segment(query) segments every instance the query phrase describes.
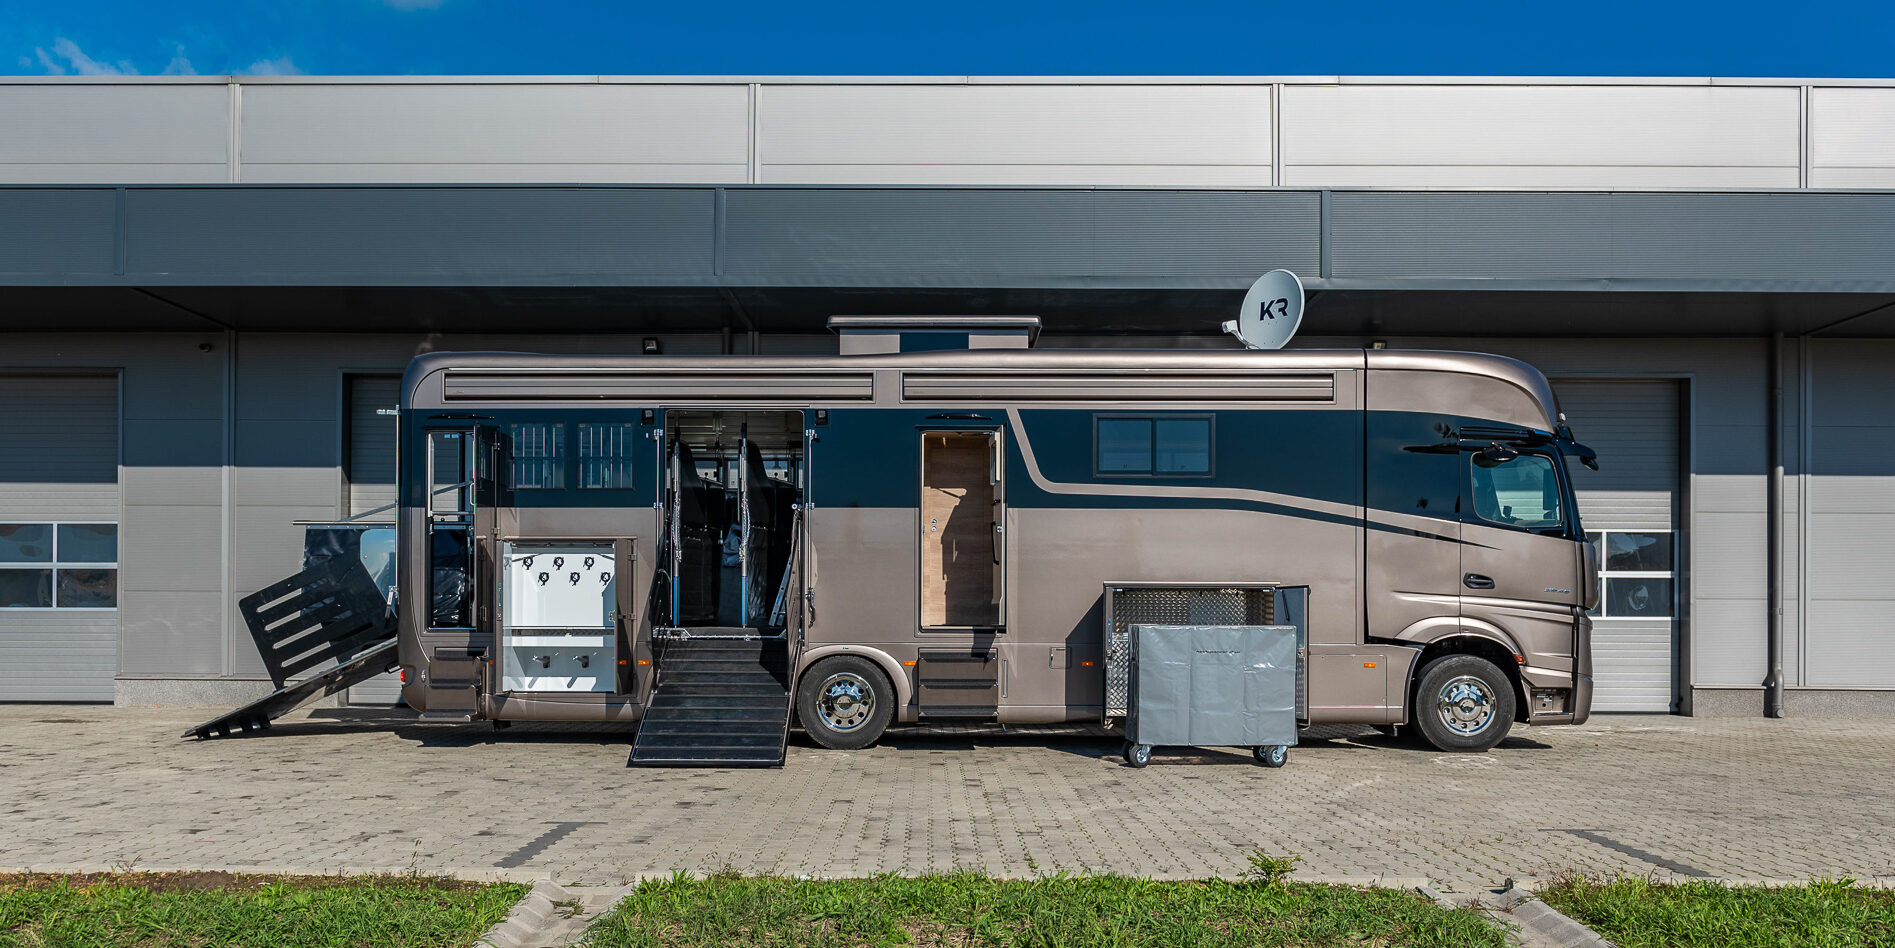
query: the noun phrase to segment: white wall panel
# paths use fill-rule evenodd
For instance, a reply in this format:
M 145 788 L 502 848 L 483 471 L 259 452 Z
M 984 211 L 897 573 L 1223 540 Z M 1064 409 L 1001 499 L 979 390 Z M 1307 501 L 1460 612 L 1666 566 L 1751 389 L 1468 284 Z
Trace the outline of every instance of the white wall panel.
M 163 85 L 35 84 L 0 86 L 0 181 L 15 183 L 193 183 L 225 181 L 227 177 L 229 92 L 226 85 Z
M 1895 188 L 1895 88 L 1812 88 L 1810 105 L 1811 187 Z
M 772 183 L 1137 184 L 1220 184 L 1253 186 L 1270 184 L 1271 141 L 1270 94 L 1267 86 L 1040 86 L 774 85 L 763 88 L 759 105 L 761 181 Z
M 271 84 L 245 87 L 242 111 L 242 169 L 245 182 L 475 181 L 514 182 L 616 181 L 633 183 L 744 181 L 748 160 L 748 88 L 742 85 L 454 84 L 329 85 Z
M 1719 86 L 1685 87 L 1344 85 L 1284 87 L 1281 122 L 1285 185 L 1487 186 L 1534 187 L 1796 186 L 1798 158 L 1798 90 L 1788 87 L 1758 88 Z

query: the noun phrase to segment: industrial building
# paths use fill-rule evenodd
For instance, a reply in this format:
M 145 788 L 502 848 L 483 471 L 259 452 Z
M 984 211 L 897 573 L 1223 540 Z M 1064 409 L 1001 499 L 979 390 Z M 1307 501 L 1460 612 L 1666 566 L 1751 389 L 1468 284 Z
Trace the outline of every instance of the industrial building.
M 1775 657 L 1791 714 L 1895 712 L 1895 298 L 1895 81 L 1781 79 L 590 77 L 133 77 L 0 79 L 0 483 L 0 700 L 230 705 L 270 688 L 235 601 L 301 567 L 301 521 L 337 520 L 393 500 L 396 381 L 414 354 L 445 349 L 668 354 L 835 352 L 831 315 L 1038 315 L 1042 347 L 1232 347 L 1218 329 L 1258 274 L 1280 266 L 1302 275 L 1310 302 L 1297 346 L 1473 349 L 1524 358 L 1552 377 L 1576 435 L 1600 451 L 1602 471 L 1577 473 L 1582 516 L 1606 553 L 1595 639 L 1596 711 L 1761 715 Z M 384 681 L 355 689 L 353 701 L 394 700 Z

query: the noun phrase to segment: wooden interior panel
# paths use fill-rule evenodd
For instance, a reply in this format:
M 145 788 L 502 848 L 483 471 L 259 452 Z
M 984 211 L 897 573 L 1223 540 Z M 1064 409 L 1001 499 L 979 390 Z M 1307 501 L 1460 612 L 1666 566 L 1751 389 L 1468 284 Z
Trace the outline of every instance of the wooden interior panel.
M 924 627 L 998 625 L 995 589 L 995 492 L 990 473 L 993 438 L 985 434 L 950 432 L 924 434 L 921 499 L 921 614 Z

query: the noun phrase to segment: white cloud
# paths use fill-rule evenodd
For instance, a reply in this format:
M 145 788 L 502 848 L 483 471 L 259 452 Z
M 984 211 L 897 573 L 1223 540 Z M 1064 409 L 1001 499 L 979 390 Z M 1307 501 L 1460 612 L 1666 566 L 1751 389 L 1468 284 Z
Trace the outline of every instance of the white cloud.
M 48 74 L 59 75 L 73 74 L 82 75 L 117 75 L 136 74 L 138 70 L 131 62 L 123 60 L 113 63 L 107 63 L 96 60 L 89 56 L 72 40 L 62 37 L 55 40 L 50 53 L 45 48 L 36 48 L 35 53 L 39 62 Z
M 261 59 L 238 71 L 238 75 L 303 75 L 303 70 L 296 65 L 289 56 L 282 56 L 268 59 Z
M 159 74 L 163 75 L 196 75 L 197 71 L 185 54 L 184 47 L 180 44 L 175 47 L 175 53 L 169 62 Z

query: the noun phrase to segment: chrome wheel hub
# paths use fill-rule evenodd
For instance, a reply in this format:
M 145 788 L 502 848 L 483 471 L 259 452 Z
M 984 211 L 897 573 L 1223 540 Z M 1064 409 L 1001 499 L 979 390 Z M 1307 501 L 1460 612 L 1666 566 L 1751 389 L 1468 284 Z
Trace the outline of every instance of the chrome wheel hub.
M 874 693 L 868 682 L 858 675 L 850 672 L 839 672 L 824 679 L 818 691 L 818 711 L 825 725 L 836 731 L 850 731 L 867 723 L 874 709 Z
M 1496 697 L 1486 683 L 1477 677 L 1463 675 L 1445 682 L 1437 695 L 1436 706 L 1441 720 L 1451 731 L 1463 736 L 1473 736 L 1486 730 L 1494 720 Z

